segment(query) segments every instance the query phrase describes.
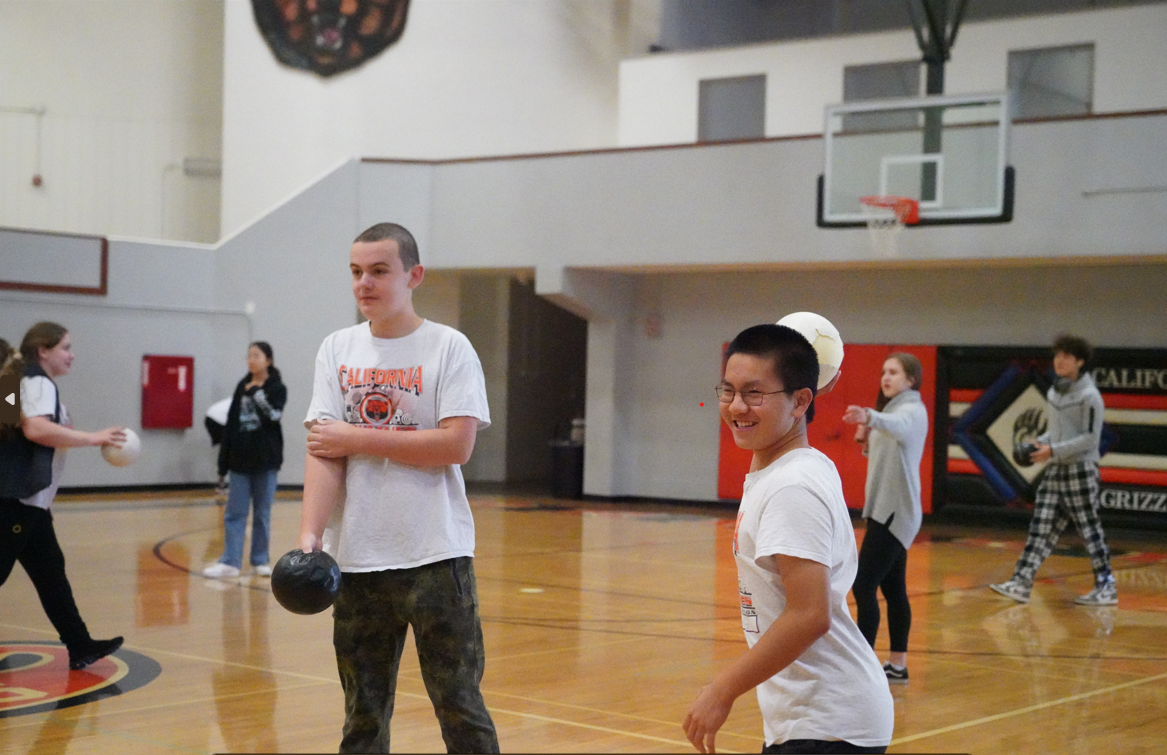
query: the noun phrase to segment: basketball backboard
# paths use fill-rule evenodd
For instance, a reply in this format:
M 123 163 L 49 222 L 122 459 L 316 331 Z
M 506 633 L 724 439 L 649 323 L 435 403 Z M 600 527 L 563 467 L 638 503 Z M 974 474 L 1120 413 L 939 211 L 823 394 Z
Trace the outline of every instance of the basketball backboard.
M 1007 222 L 1012 219 L 1013 195 L 1013 172 L 1008 163 L 1010 100 L 1007 92 L 973 95 L 939 96 L 858 102 L 829 106 L 825 114 L 824 147 L 824 171 L 818 185 L 817 222 L 820 227 L 860 227 L 868 223 L 860 198 L 875 195 L 894 195 L 919 201 L 919 225 L 962 223 Z

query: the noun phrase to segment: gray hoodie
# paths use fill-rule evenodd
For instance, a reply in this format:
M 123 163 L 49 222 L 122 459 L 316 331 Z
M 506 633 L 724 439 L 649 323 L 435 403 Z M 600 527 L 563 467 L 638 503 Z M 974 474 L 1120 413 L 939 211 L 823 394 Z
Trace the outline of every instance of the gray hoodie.
M 1037 442 L 1050 445 L 1052 453 L 1051 463 L 1070 464 L 1077 462 L 1098 462 L 1104 406 L 1101 396 L 1090 374 L 1083 374 L 1062 393 L 1052 386 L 1046 394 L 1050 409 L 1048 431 L 1037 438 Z
M 882 412 L 871 410 L 867 424 L 873 431 L 868 437 L 868 469 L 863 516 L 886 525 L 894 513 L 889 529 L 905 548 L 910 547 L 922 523 L 920 468 L 928 429 L 928 416 L 919 392 L 910 388 L 892 398 Z

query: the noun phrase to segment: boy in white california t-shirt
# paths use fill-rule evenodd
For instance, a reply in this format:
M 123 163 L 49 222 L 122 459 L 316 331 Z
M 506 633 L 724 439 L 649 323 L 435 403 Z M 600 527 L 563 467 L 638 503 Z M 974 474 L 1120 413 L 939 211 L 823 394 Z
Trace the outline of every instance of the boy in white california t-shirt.
M 837 470 L 826 456 L 809 446 L 805 427 L 813 418 L 819 361 L 813 348 L 800 333 L 780 325 L 758 325 L 741 332 L 728 347 L 724 378 L 717 388 L 721 417 L 731 429 L 736 445 L 753 452 L 732 544 L 738 568 L 742 625 L 750 649 L 715 677 L 692 704 L 682 724 L 691 743 L 701 752 L 714 752 L 715 736 L 739 696 L 756 687 L 764 722 L 765 753 L 883 753 L 891 740 L 894 711 L 888 683 L 880 662 L 852 619 L 846 601 L 858 567 L 856 545 Z
M 349 253 L 354 295 L 366 322 L 328 335 L 317 354 L 313 395 L 305 423 L 309 429 L 300 540 L 302 551 L 324 549 L 337 559 L 344 576 L 334 607 L 334 643 L 347 711 L 340 752 L 388 752 L 397 673 L 408 628 L 412 626 L 422 673 L 449 752 L 498 753 L 497 735 L 479 689 L 484 668 L 484 650 L 473 565 L 474 525 L 460 469 L 473 451 L 476 433 L 490 424 L 482 367 L 469 341 L 457 330 L 422 319 L 413 310 L 412 293 L 424 276 L 413 235 L 397 224 L 380 223 L 360 234 Z

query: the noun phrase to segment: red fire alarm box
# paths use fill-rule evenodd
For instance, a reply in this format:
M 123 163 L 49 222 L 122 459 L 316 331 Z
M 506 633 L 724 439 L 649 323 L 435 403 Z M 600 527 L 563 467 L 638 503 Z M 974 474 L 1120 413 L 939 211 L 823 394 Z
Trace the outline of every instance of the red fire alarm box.
M 184 429 L 192 426 L 193 412 L 193 393 L 194 357 L 184 356 L 143 355 L 141 373 L 142 395 L 141 424 L 142 429 Z

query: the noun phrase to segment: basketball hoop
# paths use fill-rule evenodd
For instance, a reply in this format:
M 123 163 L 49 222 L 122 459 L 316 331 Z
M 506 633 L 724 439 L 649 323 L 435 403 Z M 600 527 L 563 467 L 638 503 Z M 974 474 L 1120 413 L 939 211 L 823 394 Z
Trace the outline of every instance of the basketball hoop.
M 898 236 L 905 225 L 913 225 L 919 222 L 919 201 L 910 198 L 886 195 L 860 197 L 870 235 L 872 246 L 876 253 L 886 257 L 898 257 Z

